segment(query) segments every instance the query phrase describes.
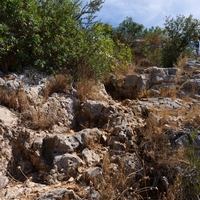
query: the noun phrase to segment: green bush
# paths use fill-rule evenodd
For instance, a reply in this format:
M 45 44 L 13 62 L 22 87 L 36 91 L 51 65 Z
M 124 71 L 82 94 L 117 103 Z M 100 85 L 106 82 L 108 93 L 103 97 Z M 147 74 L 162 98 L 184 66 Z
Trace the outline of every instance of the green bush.
M 33 66 L 41 70 L 52 73 L 63 72 L 68 72 L 76 79 L 85 76 L 88 78 L 100 78 L 110 71 L 114 66 L 116 67 L 119 63 L 124 65 L 131 60 L 129 49 L 124 45 L 117 41 L 113 41 L 110 36 L 109 26 L 94 22 L 95 12 L 101 8 L 102 0 L 97 0 L 91 1 L 84 6 L 82 5 L 81 1 L 63 0 L 58 1 L 48 0 L 4 0 L 1 5 L 0 22 L 0 67 L 2 71 L 15 70 L 19 69 L 25 66 Z
M 161 60 L 162 56 L 162 50 L 164 43 L 165 39 L 165 35 L 163 30 L 161 28 L 157 27 L 151 27 L 151 28 L 147 30 L 146 28 L 144 31 L 144 35 L 145 43 L 142 48 L 144 53 L 146 56 L 146 57 L 151 64 L 152 65 L 161 66 L 162 64 Z
M 32 57 L 33 49 L 32 45 L 37 42 L 38 38 L 36 34 L 39 30 L 40 26 L 38 22 L 37 9 L 36 4 L 34 0 L 29 0 L 25 2 L 21 0 L 6 0 L 1 2 L 0 23 L 0 66 L 2 71 L 6 72 L 10 69 L 16 69 L 32 62 Z
M 143 33 L 144 26 L 133 21 L 131 17 L 126 17 L 126 19 L 120 23 L 118 27 L 115 30 L 115 37 L 117 38 L 124 43 L 129 45 L 132 46 L 135 44 L 135 40 L 142 37 Z
M 198 33 L 199 31 L 199 22 L 197 19 L 193 19 L 192 15 L 186 18 L 185 16 L 179 15 L 174 19 L 170 17 L 166 18 L 165 25 L 165 33 L 167 38 L 166 43 L 163 49 L 162 56 L 162 63 L 163 67 L 173 67 L 173 65 L 178 63 L 179 58 L 182 53 L 186 51 L 191 42 Z

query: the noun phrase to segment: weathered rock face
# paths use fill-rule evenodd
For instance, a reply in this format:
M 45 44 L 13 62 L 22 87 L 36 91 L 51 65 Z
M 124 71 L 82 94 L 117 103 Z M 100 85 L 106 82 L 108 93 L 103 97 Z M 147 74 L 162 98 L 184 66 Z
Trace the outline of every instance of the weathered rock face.
M 9 127 L 16 126 L 17 124 L 18 119 L 16 115 L 9 110 L 8 108 L 1 106 L 0 107 L 0 121 L 4 124 Z
M 81 198 L 75 194 L 73 190 L 52 190 L 54 191 L 50 191 L 47 193 L 42 195 L 35 200 L 54 200 L 58 199 L 62 200 L 66 199 L 81 200 Z
M 139 97 L 145 97 L 143 96 L 153 97 L 157 96 L 158 97 L 162 96 L 163 91 L 168 92 L 166 91 L 173 93 L 173 91 L 176 91 L 176 95 L 180 97 L 185 93 L 186 95 L 189 90 L 190 93 L 193 92 L 199 95 L 199 84 L 200 80 L 199 69 L 199 64 L 194 60 L 188 59 L 184 68 L 183 69 L 175 68 L 163 68 L 153 67 L 143 70 L 143 74 L 135 74 L 127 75 L 123 77 L 117 78 L 113 75 L 110 79 L 106 84 L 107 91 L 109 92 L 114 99 L 135 99 Z
M 198 113 L 199 103 L 198 99 L 200 74 L 198 70 L 199 65 L 189 59 L 184 70 L 152 67 L 145 70 L 143 74 L 130 74 L 120 78 L 112 77 L 105 87 L 101 85 L 99 92 L 102 100 L 88 99 L 81 102 L 77 97 L 75 89 L 71 86 L 66 90 L 46 90 L 47 86 L 51 81 L 52 77 L 27 69 L 21 74 L 10 74 L 10 80 L 0 77 L 0 91 L 6 98 L 1 97 L 0 118 L 0 199 L 27 199 L 27 196 L 38 200 L 53 199 L 121 199 L 138 199 L 138 194 L 145 198 L 147 193 L 154 199 L 157 186 L 161 195 L 165 193 L 172 181 L 173 174 L 168 174 L 169 170 L 166 162 L 164 166 L 159 165 L 160 160 L 167 157 L 172 154 L 171 150 L 183 147 L 189 143 L 193 144 L 199 156 L 199 131 L 195 137 L 190 134 L 200 127 L 200 118 Z M 176 97 L 162 97 L 162 90 L 177 91 Z M 154 192 L 138 193 L 139 188 L 151 187 Z M 189 101 L 184 101 L 183 96 L 191 91 L 195 92 Z M 166 157 L 161 156 L 160 150 L 163 145 L 167 146 Z M 15 97 L 14 102 L 11 97 Z M 106 89 L 111 95 L 107 94 Z

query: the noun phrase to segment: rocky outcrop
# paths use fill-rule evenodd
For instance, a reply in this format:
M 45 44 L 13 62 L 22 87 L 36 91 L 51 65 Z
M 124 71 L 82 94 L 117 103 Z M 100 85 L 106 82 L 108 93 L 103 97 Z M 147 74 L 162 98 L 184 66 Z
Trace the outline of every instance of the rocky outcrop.
M 30 198 L 39 200 L 52 199 L 121 199 L 136 199 L 140 197 L 146 198 L 148 195 L 155 199 L 157 193 L 165 195 L 173 180 L 177 169 L 182 173 L 180 166 L 175 165 L 169 167 L 167 160 L 173 153 L 174 149 L 183 148 L 188 144 L 193 144 L 196 152 L 199 156 L 199 132 L 195 130 L 199 129 L 200 119 L 198 112 L 199 104 L 198 97 L 200 77 L 198 71 L 199 65 L 188 59 L 185 68 L 181 69 L 175 68 L 171 69 L 154 67 L 143 70 L 143 74 L 131 74 L 118 78 L 113 75 L 108 83 L 100 86 L 99 94 L 101 100 L 93 98 L 82 101 L 78 98 L 76 88 L 69 84 L 67 88 L 59 82 L 54 82 L 56 78 L 27 69 L 22 73 L 11 74 L 6 78 L 0 77 L 0 92 L 5 95 L 0 98 L 1 105 L 0 110 L 0 199 L 25 199 Z M 167 89 L 169 92 L 176 91 L 175 96 L 164 93 Z M 189 100 L 185 100 L 183 95 L 191 93 Z
M 193 92 L 195 94 L 199 95 L 199 83 L 200 77 L 199 72 L 200 64 L 196 60 L 188 59 L 185 66 L 182 68 L 159 68 L 155 66 L 142 70 L 143 69 L 138 70 L 143 74 L 133 74 L 122 76 L 118 78 L 114 75 L 111 76 L 110 80 L 106 83 L 106 87 L 108 92 L 114 99 L 135 99 L 143 97 L 161 97 L 167 93 L 171 93 L 171 95 L 176 95 L 182 97 L 186 94 Z

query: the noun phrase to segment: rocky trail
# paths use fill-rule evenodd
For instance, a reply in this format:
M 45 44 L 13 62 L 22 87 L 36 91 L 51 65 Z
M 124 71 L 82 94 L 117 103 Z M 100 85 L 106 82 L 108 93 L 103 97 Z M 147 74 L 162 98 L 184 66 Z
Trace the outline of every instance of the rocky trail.
M 92 87 L 87 92 L 87 98 L 83 99 L 84 89 L 81 96 L 76 86 L 69 82 L 69 77 L 63 75 L 49 76 L 29 68 L 17 73 L 11 73 L 5 77 L 0 73 L 0 195 L 0 199 L 26 200 L 24 199 L 46 200 L 89 199 L 93 200 L 152 199 L 177 199 L 174 176 L 183 173 L 182 167 L 187 161 L 175 154 L 174 150 L 181 151 L 188 142 L 194 143 L 197 155 L 200 155 L 200 134 L 199 130 L 200 124 L 200 63 L 196 60 L 188 59 L 183 67 L 179 65 L 175 68 L 160 68 L 156 67 L 146 68 L 136 67 L 133 74 L 119 75 L 114 74 L 105 84 L 100 83 Z

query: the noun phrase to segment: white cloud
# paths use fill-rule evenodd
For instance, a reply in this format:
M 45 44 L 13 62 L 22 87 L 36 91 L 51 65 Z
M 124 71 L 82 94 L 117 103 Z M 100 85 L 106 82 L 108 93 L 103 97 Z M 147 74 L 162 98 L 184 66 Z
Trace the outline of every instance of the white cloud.
M 199 4 L 199 0 L 185 0 L 128 0 L 106 0 L 101 10 L 98 14 L 98 19 L 101 19 L 102 22 L 109 23 L 114 26 L 118 26 L 122 21 L 126 19 L 127 16 L 132 18 L 135 22 L 142 24 L 148 28 L 152 26 L 158 26 L 163 27 L 165 20 L 166 16 L 170 16 L 175 17 L 180 14 L 181 14 L 187 17 L 192 13 L 193 17 L 199 19 L 200 17 Z M 84 0 L 83 2 L 89 1 L 88 0 Z

